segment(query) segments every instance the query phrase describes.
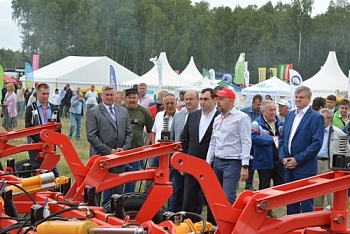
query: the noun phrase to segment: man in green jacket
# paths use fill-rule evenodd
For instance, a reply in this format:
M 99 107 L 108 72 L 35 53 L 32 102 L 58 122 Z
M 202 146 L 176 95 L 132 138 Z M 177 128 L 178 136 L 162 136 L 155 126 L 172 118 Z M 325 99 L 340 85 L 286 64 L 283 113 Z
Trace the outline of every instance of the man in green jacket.
M 341 129 L 344 126 L 349 122 L 348 116 L 349 106 L 349 100 L 345 99 L 340 100 L 339 109 L 338 111 L 334 113 L 334 118 L 332 124 L 333 125 Z

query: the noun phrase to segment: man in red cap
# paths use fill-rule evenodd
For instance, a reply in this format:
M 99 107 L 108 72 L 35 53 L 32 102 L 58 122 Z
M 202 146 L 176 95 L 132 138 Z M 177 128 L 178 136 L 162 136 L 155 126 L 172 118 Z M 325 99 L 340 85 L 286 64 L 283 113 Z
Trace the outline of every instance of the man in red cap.
M 248 178 L 248 169 L 250 156 L 251 142 L 251 122 L 249 116 L 234 107 L 235 94 L 231 89 L 224 88 L 213 96 L 217 98 L 217 107 L 221 114 L 216 117 L 214 121 L 212 134 L 206 161 L 213 166 L 213 169 L 219 181 L 222 186 L 228 200 L 233 204 L 236 198 L 236 190 L 238 186 L 239 178 L 243 181 Z

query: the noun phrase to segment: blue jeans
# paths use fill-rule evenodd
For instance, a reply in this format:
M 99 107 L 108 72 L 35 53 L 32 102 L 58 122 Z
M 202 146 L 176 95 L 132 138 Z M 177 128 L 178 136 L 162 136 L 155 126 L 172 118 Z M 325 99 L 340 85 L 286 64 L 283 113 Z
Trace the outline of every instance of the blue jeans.
M 150 167 L 159 167 L 159 158 L 158 156 L 156 157 L 148 159 L 150 160 L 149 166 L 150 164 Z M 147 181 L 146 184 L 145 191 L 144 189 L 145 193 L 149 193 L 148 192 L 153 182 L 151 181 Z
M 129 166 L 131 167 L 126 166 L 125 171 L 125 172 L 138 171 L 140 170 L 140 161 L 136 161 L 136 162 L 129 163 Z M 128 193 L 135 192 L 136 182 L 132 182 L 127 184 L 126 184 L 124 189 L 124 193 Z
M 16 105 L 17 109 L 17 116 L 18 118 L 22 118 L 24 114 L 25 108 L 25 101 L 18 101 Z
M 70 113 L 70 128 L 69 137 L 71 138 L 73 135 L 75 127 L 76 127 L 76 132 L 75 139 L 80 139 L 80 132 L 82 124 L 82 118 L 83 116 L 78 114 Z
M 242 167 L 241 162 L 241 160 L 229 159 L 228 160 L 222 159 L 216 157 L 214 158 L 213 167 L 214 173 L 215 173 L 220 183 L 223 188 L 225 194 L 230 203 L 232 204 L 235 202 L 236 198 L 236 190 L 237 190 L 240 177 L 241 167 Z

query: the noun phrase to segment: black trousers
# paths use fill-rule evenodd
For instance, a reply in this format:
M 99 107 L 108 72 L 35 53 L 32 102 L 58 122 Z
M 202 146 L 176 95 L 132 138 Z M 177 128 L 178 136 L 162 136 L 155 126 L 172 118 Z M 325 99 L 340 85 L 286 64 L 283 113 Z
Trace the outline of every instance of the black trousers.
M 279 185 L 284 183 L 284 172 L 283 165 L 278 158 L 274 158 L 273 161 L 274 164 L 274 168 L 270 169 L 268 169 L 258 170 L 259 180 L 259 190 L 260 190 L 271 187 L 270 186 L 270 182 L 272 178 L 273 182 L 273 186 Z
M 201 214 L 204 203 L 206 203 L 205 198 L 202 191 L 199 182 L 191 175 L 187 174 L 185 175 L 184 184 L 184 197 L 183 210 L 187 212 L 193 212 L 191 213 Z M 207 221 L 211 222 L 212 224 L 216 225 L 216 223 L 209 206 L 207 206 Z M 190 217 L 193 222 L 197 222 L 202 221 L 195 217 Z

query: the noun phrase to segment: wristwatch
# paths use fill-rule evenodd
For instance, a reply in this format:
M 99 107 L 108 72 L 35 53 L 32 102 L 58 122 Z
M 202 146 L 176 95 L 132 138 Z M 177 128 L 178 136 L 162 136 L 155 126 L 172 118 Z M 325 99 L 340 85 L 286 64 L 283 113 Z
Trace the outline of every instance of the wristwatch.
M 248 169 L 249 165 L 242 165 L 242 168 L 247 169 Z

